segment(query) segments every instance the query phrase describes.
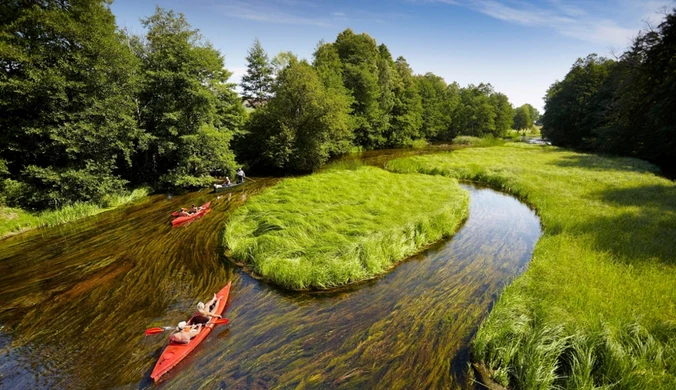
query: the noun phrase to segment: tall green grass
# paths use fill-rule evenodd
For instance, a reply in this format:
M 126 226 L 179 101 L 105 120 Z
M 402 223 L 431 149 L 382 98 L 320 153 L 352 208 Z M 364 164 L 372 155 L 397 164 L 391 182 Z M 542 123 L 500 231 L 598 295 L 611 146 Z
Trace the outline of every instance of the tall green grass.
M 399 261 L 415 253 L 425 246 L 455 232 L 468 214 L 468 196 L 453 179 L 420 175 L 397 175 L 374 167 L 356 167 L 351 170 L 333 170 L 300 178 L 287 179 L 251 200 L 232 214 L 226 226 L 224 241 L 233 258 L 244 263 L 265 278 L 289 289 L 323 289 L 371 278 L 386 271 Z
M 428 142 L 424 139 L 417 139 L 419 140 L 415 140 L 411 141 L 410 147 L 413 149 L 423 149 L 427 147 L 428 146 Z
M 485 364 L 499 383 L 517 388 L 551 388 L 676 389 L 676 184 L 656 175 L 657 168 L 643 161 L 627 158 L 609 158 L 566 151 L 557 148 L 510 144 L 501 147 L 462 150 L 442 155 L 415 156 L 392 161 L 387 165 L 392 171 L 427 173 L 487 183 L 517 195 L 537 209 L 544 227 L 544 234 L 536 246 L 529 269 L 505 290 L 486 321 L 482 325 L 473 343 L 473 359 Z
M 506 142 L 503 140 L 490 135 L 485 137 L 465 136 L 458 136 L 453 139 L 452 142 L 455 145 L 471 146 L 476 147 L 481 147 L 498 146 L 503 144 Z
M 133 201 L 146 196 L 150 193 L 148 188 L 138 188 L 127 194 L 121 195 L 111 195 L 105 198 L 101 204 L 81 203 L 79 202 L 72 205 L 69 205 L 57 210 L 51 210 L 38 213 L 31 213 L 21 209 L 15 208 L 0 207 L 0 238 L 35 228 L 55 226 L 73 221 L 100 213 Z

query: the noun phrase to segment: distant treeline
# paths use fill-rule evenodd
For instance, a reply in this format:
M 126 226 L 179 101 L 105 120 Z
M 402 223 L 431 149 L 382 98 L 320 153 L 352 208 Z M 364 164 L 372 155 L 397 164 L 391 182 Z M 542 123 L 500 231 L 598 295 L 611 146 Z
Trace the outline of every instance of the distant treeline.
M 106 0 L 43 1 L 39 2 L 0 2 L 0 204 L 33 209 L 56 208 L 78 201 L 99 203 L 106 194 L 122 193 L 130 187 L 141 185 L 163 188 L 207 186 L 215 176 L 231 175 L 239 164 L 249 167 L 287 171 L 312 171 L 334 156 L 356 149 L 410 146 L 434 139 L 447 140 L 459 135 L 504 135 L 516 118 L 519 128 L 531 126 L 538 114 L 529 104 L 514 110 L 505 95 L 494 91 L 490 84 L 468 85 L 465 89 L 430 73 L 415 76 L 403 56 L 394 60 L 386 46 L 367 35 L 344 30 L 333 43 L 319 42 L 311 63 L 284 51 L 270 61 L 257 39 L 249 52 L 247 73 L 242 82 L 246 103 L 253 109 L 245 110 L 220 54 L 179 14 L 157 7 L 155 14 L 143 20 L 146 36 L 135 36 L 119 30 Z M 531 112 L 524 123 L 524 112 Z
M 415 75 L 404 57 L 393 58 L 385 44 L 379 44 L 367 34 L 355 34 L 350 28 L 339 34 L 333 43 L 320 42 L 315 50 L 312 63 L 297 59 L 292 53 L 284 52 L 270 60 L 257 39 L 247 57 L 249 66 L 242 82 L 244 97 L 251 107 L 255 107 L 241 137 L 236 140 L 236 154 L 252 166 L 284 170 L 309 171 L 318 168 L 332 156 L 344 153 L 355 147 L 367 149 L 391 147 L 407 147 L 426 140 L 449 140 L 460 134 L 476 136 L 492 135 L 496 137 L 503 136 L 516 120 L 520 128 L 530 128 L 539 115 L 531 105 L 525 105 L 515 111 L 504 94 L 495 91 L 490 84 L 470 85 L 462 89 L 457 83 L 447 84 L 444 79 L 431 73 Z
M 657 28 L 642 32 L 636 37 L 631 48 L 615 61 L 592 54 L 577 61 L 562 81 L 555 82 L 547 92 L 542 132 L 553 144 L 585 150 L 636 157 L 654 162 L 671 174 L 676 173 L 676 9 L 674 9 Z

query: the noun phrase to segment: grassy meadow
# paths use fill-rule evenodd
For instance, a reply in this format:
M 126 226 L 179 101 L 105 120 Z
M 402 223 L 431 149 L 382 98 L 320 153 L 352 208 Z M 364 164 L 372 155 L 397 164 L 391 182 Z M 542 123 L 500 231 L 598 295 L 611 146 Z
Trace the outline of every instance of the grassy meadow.
M 50 210 L 37 213 L 32 213 L 18 208 L 0 207 L 0 238 L 2 238 L 35 228 L 55 226 L 97 214 L 117 207 L 148 195 L 150 190 L 144 188 L 139 188 L 126 195 L 121 195 L 111 196 L 101 205 L 86 203 L 76 203 L 57 210 Z
M 455 179 L 416 174 L 405 175 L 395 174 L 376 168 L 358 166 L 351 170 L 332 169 L 326 172 L 299 178 L 287 179 L 252 199 L 233 213 L 226 226 L 224 242 L 232 257 L 263 277 L 288 289 L 323 289 L 368 279 L 385 272 L 395 264 L 441 238 L 453 234 L 461 225 L 468 213 L 468 194 L 460 188 Z
M 656 175 L 655 167 L 643 161 L 629 158 L 610 158 L 572 152 L 552 147 L 508 144 L 501 147 L 463 149 L 452 153 L 409 157 L 391 161 L 386 168 L 401 173 L 425 173 L 485 183 L 514 194 L 537 209 L 545 231 L 536 246 L 529 269 L 506 288 L 487 319 L 482 325 L 473 343 L 473 359 L 484 364 L 497 382 L 514 388 L 545 389 L 560 387 L 582 389 L 676 389 L 676 184 Z

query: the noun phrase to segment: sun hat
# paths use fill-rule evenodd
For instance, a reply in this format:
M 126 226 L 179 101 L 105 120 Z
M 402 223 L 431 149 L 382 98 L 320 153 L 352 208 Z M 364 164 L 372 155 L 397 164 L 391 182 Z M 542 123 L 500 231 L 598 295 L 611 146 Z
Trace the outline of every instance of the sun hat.
M 183 329 L 185 328 L 187 324 L 186 321 L 182 321 L 178 323 L 178 328 L 182 330 Z
M 197 305 L 197 306 L 199 310 L 203 310 L 205 308 L 205 304 L 203 302 L 199 302 Z

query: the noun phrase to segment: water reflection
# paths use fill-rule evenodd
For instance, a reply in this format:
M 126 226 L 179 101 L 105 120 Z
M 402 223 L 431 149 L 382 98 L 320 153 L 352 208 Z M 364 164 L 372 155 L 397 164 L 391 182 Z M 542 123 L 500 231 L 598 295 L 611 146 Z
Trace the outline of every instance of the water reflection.
M 461 385 L 466 371 L 467 344 L 502 287 L 526 266 L 540 232 L 539 221 L 533 212 L 513 198 L 488 189 L 465 186 L 471 193 L 470 217 L 458 234 L 410 259 L 379 279 L 331 293 L 288 293 L 251 278 L 220 257 L 219 235 L 228 211 L 275 180 L 263 179 L 216 199 L 216 195 L 205 192 L 170 197 L 158 196 L 122 211 L 106 213 L 68 227 L 33 232 L 1 242 L 0 253 L 0 388 L 152 388 L 148 375 L 166 342 L 165 335 L 143 337 L 144 328 L 175 324 L 190 314 L 196 302 L 209 297 L 229 280 L 233 280 L 232 297 L 227 314 L 231 321 L 229 327 L 217 328 L 193 354 L 165 377 L 162 388 L 258 388 L 302 386 L 308 388 L 446 388 Z M 186 226 L 171 229 L 169 213 L 183 205 L 213 200 L 213 212 Z

